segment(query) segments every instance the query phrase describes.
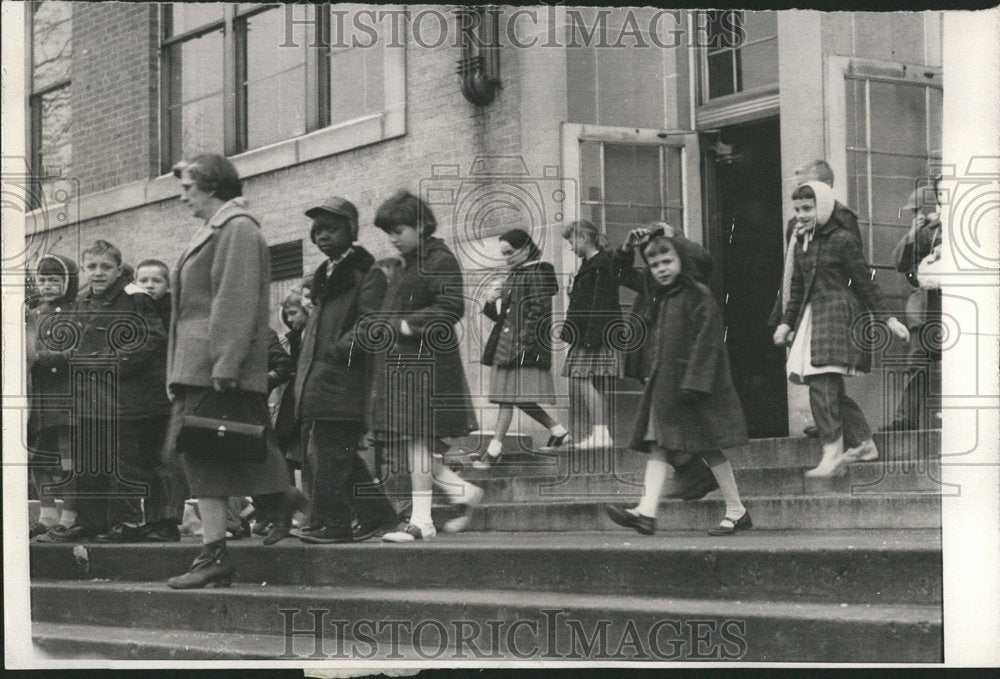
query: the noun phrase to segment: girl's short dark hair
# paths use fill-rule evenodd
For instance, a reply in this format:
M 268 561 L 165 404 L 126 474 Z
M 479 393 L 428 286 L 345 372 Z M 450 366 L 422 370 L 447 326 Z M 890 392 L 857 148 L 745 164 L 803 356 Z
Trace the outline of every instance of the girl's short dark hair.
M 804 184 L 797 187 L 792 194 L 792 200 L 816 200 L 816 196 L 814 190 L 806 184 Z
M 405 225 L 416 228 L 425 237 L 432 235 L 437 227 L 437 222 L 432 210 L 425 201 L 405 190 L 401 190 L 381 204 L 376 213 L 375 220 L 375 226 L 387 233 L 394 231 L 398 226 Z
M 188 160 L 182 161 L 174 165 L 172 170 L 175 177 L 180 178 L 183 172 L 187 172 L 195 182 L 199 189 L 212 194 L 219 199 L 227 201 L 242 195 L 242 186 L 239 174 L 232 162 L 223 156 L 216 154 L 199 154 Z
M 508 231 L 499 236 L 499 240 L 508 243 L 516 250 L 527 248 L 528 256 L 528 261 L 536 260 L 541 256 L 541 251 L 528 232 L 516 228 Z
M 44 257 L 40 262 L 37 268 L 36 275 L 55 275 L 66 278 L 69 273 L 65 265 L 54 257 Z

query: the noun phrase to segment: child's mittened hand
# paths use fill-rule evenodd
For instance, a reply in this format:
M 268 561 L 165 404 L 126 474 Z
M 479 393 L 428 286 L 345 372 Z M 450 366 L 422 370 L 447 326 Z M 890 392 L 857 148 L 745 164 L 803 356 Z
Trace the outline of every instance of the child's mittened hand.
M 651 235 L 651 231 L 644 227 L 640 227 L 632 230 L 629 234 L 626 244 L 628 248 L 633 248 L 640 242 L 646 239 Z

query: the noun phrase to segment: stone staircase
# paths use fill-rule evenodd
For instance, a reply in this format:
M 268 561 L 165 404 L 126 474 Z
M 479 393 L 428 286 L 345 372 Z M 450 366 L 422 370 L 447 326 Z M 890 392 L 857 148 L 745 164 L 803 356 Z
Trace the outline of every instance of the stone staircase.
M 633 452 L 541 454 L 532 450 L 528 437 L 512 437 L 503 465 L 465 473 L 488 492 L 468 532 L 405 546 L 377 542 L 310 547 L 291 539 L 267 549 L 255 541 L 232 541 L 230 551 L 238 570 L 233 588 L 172 592 L 162 581 L 185 570 L 199 549 L 195 538 L 168 545 L 85 545 L 86 560 L 73 556 L 73 545 L 31 545 L 33 635 L 37 649 L 54 657 L 142 659 L 432 660 L 463 663 L 479 660 L 609 661 L 940 662 L 943 656 L 940 515 L 940 433 L 912 432 L 877 436 L 882 460 L 853 465 L 846 477 L 830 480 L 805 479 L 801 472 L 819 462 L 819 444 L 809 439 L 758 439 L 730 457 L 756 528 L 725 539 L 706 535 L 725 511 L 717 492 L 695 502 L 663 501 L 656 536 L 644 537 L 616 526 L 603 513 L 606 502 L 634 503 L 640 493 L 644 456 Z M 467 450 L 483 445 L 476 437 L 462 443 Z

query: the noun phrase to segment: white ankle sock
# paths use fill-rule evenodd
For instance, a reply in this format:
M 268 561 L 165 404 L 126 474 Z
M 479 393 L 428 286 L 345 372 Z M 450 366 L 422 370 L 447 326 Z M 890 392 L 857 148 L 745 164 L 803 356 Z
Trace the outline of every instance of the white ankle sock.
M 732 466 L 728 459 L 725 462 L 709 467 L 717 482 L 722 493 L 726 504 L 726 517 L 734 520 L 742 517 L 746 510 L 741 500 L 735 479 Z
M 59 524 L 67 528 L 72 527 L 76 523 L 77 513 L 76 511 L 67 510 L 63 510 L 60 519 Z
M 432 491 L 425 492 L 414 492 L 412 499 L 413 502 L 410 523 L 422 527 L 428 526 L 433 524 L 431 513 L 432 499 Z
M 550 428 L 550 433 L 555 436 L 561 436 L 567 433 L 566 428 L 562 425 L 557 423 L 557 424 Z
M 40 508 L 38 521 L 44 525 L 50 527 L 59 523 L 59 513 L 56 507 L 44 506 Z
M 644 494 L 636 509 L 637 513 L 652 518 L 656 518 L 660 498 L 668 472 L 669 466 L 664 458 L 651 456 L 647 461 L 644 479 Z
M 494 438 L 488 443 L 487 452 L 490 456 L 494 457 L 498 456 L 502 451 L 503 442 Z

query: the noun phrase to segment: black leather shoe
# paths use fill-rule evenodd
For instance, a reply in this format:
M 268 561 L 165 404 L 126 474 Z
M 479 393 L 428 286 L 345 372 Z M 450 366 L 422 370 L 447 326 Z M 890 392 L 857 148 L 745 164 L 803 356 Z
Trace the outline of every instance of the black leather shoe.
M 708 535 L 717 536 L 731 535 L 739 531 L 752 528 L 753 524 L 748 510 L 745 510 L 744 514 L 738 519 L 734 521 L 728 518 L 724 518 L 717 527 L 709 530 Z
M 94 538 L 95 542 L 102 543 L 133 543 L 145 541 L 145 530 L 143 526 L 131 526 L 123 523 L 119 523 L 112 527 L 107 533 L 99 534 Z
M 307 504 L 305 498 L 298 489 L 292 487 L 285 491 L 282 511 L 263 540 L 263 545 L 272 545 L 289 536 L 292 527 L 292 520 L 296 511 L 304 510 Z
M 331 544 L 353 542 L 353 537 L 350 531 L 336 530 L 330 527 L 324 526 L 317 530 L 306 532 L 300 533 L 300 541 L 310 544 Z
M 180 533 L 178 525 L 170 520 L 161 520 L 145 525 L 144 540 L 148 542 L 175 542 L 180 541 Z
M 643 516 L 621 508 L 616 506 L 608 506 L 606 509 L 607 514 L 612 521 L 621 526 L 633 529 L 644 535 L 653 535 L 655 532 L 655 519 L 650 517 Z
M 551 435 L 546 443 L 545 448 L 556 448 L 561 447 L 569 441 L 570 437 L 569 431 L 561 435 Z

